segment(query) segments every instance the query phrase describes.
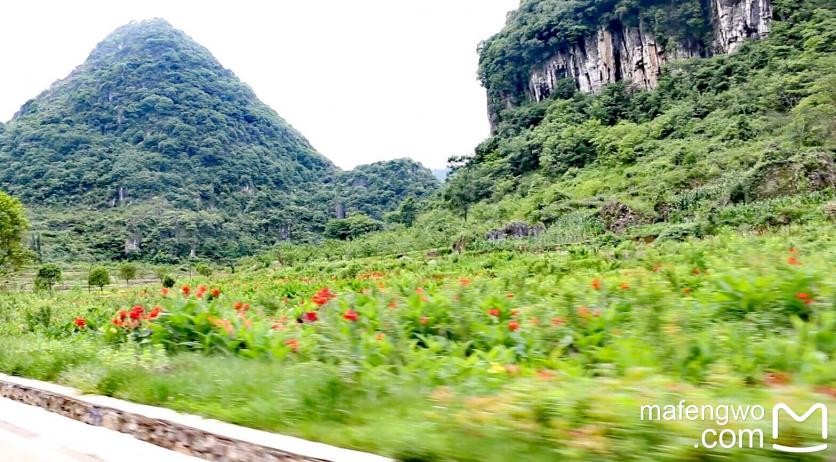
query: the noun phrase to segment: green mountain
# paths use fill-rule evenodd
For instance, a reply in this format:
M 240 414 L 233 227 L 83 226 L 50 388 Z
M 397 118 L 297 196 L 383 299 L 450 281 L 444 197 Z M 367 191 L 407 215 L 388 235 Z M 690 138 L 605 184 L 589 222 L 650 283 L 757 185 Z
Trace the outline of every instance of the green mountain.
M 404 198 L 411 197 L 418 199 L 426 199 L 439 188 L 440 184 L 432 171 L 409 159 L 398 159 L 359 166 L 353 170 L 342 174 L 337 181 L 338 189 L 336 208 L 343 214 L 348 215 L 355 212 L 363 213 L 380 220 L 386 212 L 396 210 Z
M 100 259 L 141 258 L 164 262 L 190 256 L 223 259 L 250 253 L 280 241 L 317 239 L 332 212 L 338 185 L 344 191 L 343 173 L 263 102 L 229 70 L 222 67 L 207 50 L 161 19 L 131 23 L 116 30 L 93 50 L 86 62 L 42 94 L 24 104 L 0 134 L 0 188 L 23 200 L 29 210 L 39 247 L 46 257 Z M 401 191 L 415 193 L 408 188 L 385 188 L 387 196 L 378 203 L 375 198 L 366 199 L 377 214 L 399 201 Z M 408 183 L 415 170 L 400 171 L 395 167 L 389 171 Z M 351 191 L 352 195 L 362 197 L 362 191 Z M 421 190 L 427 184 L 420 178 Z
M 494 133 L 470 155 L 458 159 L 442 193 L 449 207 L 487 227 L 518 220 L 544 224 L 554 242 L 584 241 L 612 233 L 634 235 L 638 238 L 675 238 L 710 233 L 715 226 L 741 226 L 753 229 L 822 217 L 822 204 L 833 199 L 836 181 L 836 4 L 826 0 L 729 0 L 721 2 L 605 1 L 524 0 L 500 33 L 480 45 L 480 76 L 488 91 Z

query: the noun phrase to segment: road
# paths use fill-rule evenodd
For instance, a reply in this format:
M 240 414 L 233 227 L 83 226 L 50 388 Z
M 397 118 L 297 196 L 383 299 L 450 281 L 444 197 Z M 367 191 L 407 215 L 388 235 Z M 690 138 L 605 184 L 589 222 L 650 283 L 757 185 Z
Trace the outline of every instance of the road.
M 203 460 L 164 449 L 138 440 L 128 435 L 116 432 L 100 427 L 94 427 L 47 411 L 38 407 L 27 405 L 0 397 L 0 462 L 199 462 Z

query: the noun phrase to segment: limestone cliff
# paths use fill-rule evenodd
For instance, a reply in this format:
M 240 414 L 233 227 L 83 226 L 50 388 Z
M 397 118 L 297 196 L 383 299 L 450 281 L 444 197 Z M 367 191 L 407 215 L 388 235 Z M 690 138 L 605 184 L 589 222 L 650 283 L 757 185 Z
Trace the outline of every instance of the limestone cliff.
M 559 50 L 541 65 L 535 67 L 530 76 L 526 95 L 529 100 L 539 101 L 549 96 L 559 80 L 571 77 L 580 91 L 595 92 L 607 84 L 624 80 L 641 89 L 648 89 L 656 87 L 663 65 L 672 60 L 705 56 L 736 51 L 746 39 L 759 39 L 767 36 L 772 14 L 771 0 L 710 0 L 708 7 L 713 33 L 713 42 L 707 46 L 699 41 L 689 40 L 666 48 L 640 23 L 636 25 L 626 25 L 615 20 L 607 26 L 598 28 L 596 33 Z

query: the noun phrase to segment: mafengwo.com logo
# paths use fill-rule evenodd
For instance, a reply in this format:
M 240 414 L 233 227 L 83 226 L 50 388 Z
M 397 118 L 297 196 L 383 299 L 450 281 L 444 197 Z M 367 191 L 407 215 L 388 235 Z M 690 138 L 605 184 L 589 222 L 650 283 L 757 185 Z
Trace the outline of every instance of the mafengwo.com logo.
M 750 448 L 755 449 L 770 448 L 777 451 L 791 453 L 815 453 L 828 449 L 828 407 L 823 403 L 817 403 L 799 412 L 785 403 L 776 403 L 769 413 L 763 405 L 702 405 L 688 404 L 683 400 L 677 404 L 659 405 L 641 405 L 640 417 L 642 421 L 688 421 L 712 423 L 718 426 L 704 429 L 693 446 L 714 449 Z M 782 444 L 781 423 L 785 424 L 791 420 L 797 423 L 811 422 L 815 424 L 817 440 L 795 445 Z M 771 433 L 767 435 L 758 423 L 771 419 Z M 725 428 L 730 423 L 734 423 L 733 428 Z

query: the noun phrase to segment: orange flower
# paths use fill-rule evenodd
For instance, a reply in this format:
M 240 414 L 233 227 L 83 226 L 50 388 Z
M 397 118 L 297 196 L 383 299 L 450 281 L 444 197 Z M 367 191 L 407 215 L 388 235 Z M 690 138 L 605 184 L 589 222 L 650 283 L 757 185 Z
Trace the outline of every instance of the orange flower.
M 355 322 L 359 319 L 359 314 L 355 311 L 349 308 L 345 312 L 343 316 L 344 319 L 350 321 Z
M 787 263 L 790 265 L 796 266 L 800 265 L 800 263 L 798 259 L 794 256 L 790 256 L 787 260 Z
M 565 322 L 561 317 L 554 317 L 553 319 L 552 317 L 551 323 L 553 326 L 558 327 L 566 323 Z
M 518 309 L 512 309 L 510 313 L 511 317 L 516 317 L 520 314 L 520 310 Z
M 542 369 L 537 371 L 537 376 L 540 380 L 549 381 L 555 378 L 556 377 L 555 373 L 549 370 Z
M 165 287 L 164 286 L 161 290 L 161 293 L 162 297 L 166 297 L 168 296 L 170 291 L 169 288 Z
M 514 298 L 514 294 L 510 292 L 506 293 L 506 298 L 509 299 L 509 300 Z
M 161 314 L 163 310 L 161 306 L 156 306 L 152 308 L 152 309 L 146 316 L 147 321 L 148 320 L 153 320 L 157 318 Z
M 500 310 L 497 308 L 492 308 L 488 310 L 487 313 L 489 316 L 498 317 L 500 316 Z
M 391 309 L 395 309 L 398 305 L 397 301 L 395 299 L 391 299 L 393 300 L 390 300 L 387 306 Z
M 515 320 L 511 320 L 508 324 L 508 329 L 512 332 L 516 331 L 520 328 L 520 324 L 519 322 Z
M 376 335 L 376 340 L 379 341 L 383 341 L 385 338 L 385 334 L 382 332 L 378 332 Z
M 215 298 L 219 297 L 221 293 L 220 289 L 216 288 L 212 288 L 214 289 L 211 289 L 210 293 L 213 298 Z
M 204 296 L 208 288 L 204 285 L 199 285 L 195 294 L 196 298 L 200 299 Z
M 459 285 L 463 287 L 467 287 L 471 283 L 470 279 L 466 278 L 460 278 L 459 281 Z
M 792 254 L 797 254 L 798 252 L 797 248 L 793 246 L 791 246 L 788 250 L 789 253 Z
M 626 290 L 630 289 L 630 287 L 629 283 L 625 282 L 621 282 L 620 286 L 619 286 L 621 290 Z
M 812 303 L 813 301 L 809 293 L 801 292 L 796 295 L 796 298 L 804 303 L 808 305 Z
M 596 290 L 600 290 L 602 285 L 600 279 L 596 279 L 598 278 L 594 279 L 593 279 L 591 283 L 592 288 Z
M 317 292 L 313 297 L 312 300 L 315 304 L 320 305 L 324 305 L 337 296 L 334 294 L 326 287 Z
M 533 326 L 539 326 L 540 324 L 540 320 L 537 318 L 531 318 L 529 321 L 529 323 Z
M 181 289 L 182 295 L 188 297 L 191 291 L 191 289 L 189 285 L 188 284 L 184 284 Z
M 287 345 L 293 352 L 297 352 L 299 347 L 299 343 L 297 339 L 291 338 L 284 341 L 285 345 Z
M 701 274 L 701 272 L 700 268 L 696 267 L 692 269 L 691 273 L 696 276 Z
M 684 296 L 690 296 L 692 289 L 688 287 L 684 287 L 682 290 Z
M 590 311 L 588 307 L 584 306 L 580 306 L 577 310 L 577 314 L 581 316 L 582 317 L 589 317 L 590 313 Z
M 429 322 L 429 318 L 426 316 L 422 316 L 419 321 L 421 325 L 427 325 Z

